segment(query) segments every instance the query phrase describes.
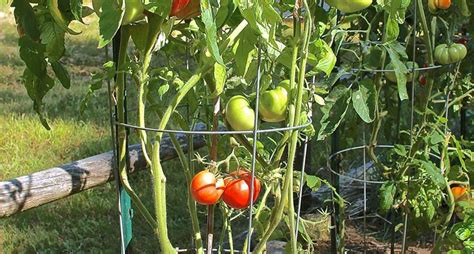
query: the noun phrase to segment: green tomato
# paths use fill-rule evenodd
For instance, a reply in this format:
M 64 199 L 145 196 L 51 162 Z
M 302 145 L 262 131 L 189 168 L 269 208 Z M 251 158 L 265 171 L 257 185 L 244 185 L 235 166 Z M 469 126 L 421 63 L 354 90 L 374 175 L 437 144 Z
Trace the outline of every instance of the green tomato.
M 129 24 L 137 21 L 144 18 L 144 7 L 141 1 L 142 0 L 125 0 L 125 10 L 121 25 L 127 25 Z M 100 17 L 101 13 L 102 1 L 100 0 L 92 0 L 92 5 L 94 10 L 99 17 Z
M 226 106 L 225 115 L 227 122 L 229 123 L 233 130 L 240 131 L 246 131 L 253 130 L 254 128 L 255 114 L 254 110 L 250 107 L 249 103 L 244 96 L 239 95 L 231 98 L 228 102 Z
M 286 119 L 289 100 L 288 91 L 283 86 L 279 86 L 273 90 L 269 90 L 264 92 L 261 96 L 259 104 L 259 112 L 263 121 L 270 122 L 280 122 Z
M 359 11 L 364 9 L 368 7 L 372 4 L 372 0 L 326 0 L 327 3 L 332 6 L 345 13 L 351 13 Z
M 406 75 L 407 82 L 411 82 L 415 77 L 415 80 L 418 76 L 418 72 L 416 70 L 414 76 L 412 72 L 413 67 L 413 65 L 415 69 L 419 68 L 418 64 L 416 62 L 408 61 L 405 64 L 406 68 L 410 71 Z M 386 71 L 385 74 L 386 79 L 394 83 L 397 83 L 397 80 L 396 75 L 394 71 Z M 393 64 L 391 63 L 390 63 L 384 68 L 387 70 L 394 70 Z
M 435 49 L 435 58 L 437 62 L 444 65 L 446 64 L 450 64 L 458 62 L 462 60 L 466 57 L 467 53 L 467 48 L 462 44 L 458 43 L 454 43 L 449 46 L 446 44 L 442 44 L 438 45 Z

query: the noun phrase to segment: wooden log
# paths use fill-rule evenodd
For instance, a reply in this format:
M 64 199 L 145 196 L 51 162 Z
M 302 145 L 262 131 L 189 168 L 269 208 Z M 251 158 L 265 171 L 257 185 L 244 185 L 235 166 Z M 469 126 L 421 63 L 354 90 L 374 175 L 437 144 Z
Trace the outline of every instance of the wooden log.
M 103 184 L 113 179 L 113 152 L 111 151 L 60 166 L 33 173 L 28 175 L 5 181 L 0 181 L 0 218 L 5 217 L 67 197 L 80 192 Z M 130 157 L 130 172 L 146 168 L 146 163 L 142 153 L 140 145 L 129 145 Z M 178 157 L 172 143 L 167 135 L 162 139 L 160 156 L 164 160 L 168 160 Z M 203 136 L 198 135 L 194 135 L 193 140 L 194 148 L 198 149 L 205 145 L 205 140 Z M 188 148 L 186 135 L 178 134 L 177 137 L 184 151 L 187 152 Z M 206 126 L 198 124 L 196 130 L 202 130 Z

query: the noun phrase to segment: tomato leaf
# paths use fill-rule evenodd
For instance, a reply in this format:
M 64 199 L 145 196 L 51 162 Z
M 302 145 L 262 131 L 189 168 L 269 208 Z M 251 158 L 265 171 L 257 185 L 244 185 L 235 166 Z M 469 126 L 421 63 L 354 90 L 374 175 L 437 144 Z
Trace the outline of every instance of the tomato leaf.
M 43 104 L 42 100 L 46 94 L 54 85 L 54 80 L 50 78 L 46 73 L 44 76 L 40 77 L 37 76 L 27 68 L 26 68 L 23 74 L 22 79 L 26 89 L 29 97 L 33 100 L 33 108 L 38 115 L 43 126 L 48 130 L 51 130 L 43 114 Z
M 170 0 L 144 0 L 143 2 L 144 4 L 144 8 L 148 11 L 158 15 L 162 17 L 168 17 L 171 12 L 172 5 L 172 1 Z
M 12 4 L 11 6 L 15 8 L 14 13 L 18 26 L 20 26 L 31 39 L 35 40 L 35 41 L 39 39 L 40 35 L 40 31 L 38 25 L 37 16 L 36 18 L 35 12 L 30 4 L 25 0 L 13 0 Z
M 329 45 L 322 39 L 317 39 L 314 43 L 310 44 L 309 50 L 310 52 L 308 58 L 308 63 L 314 66 L 312 71 L 317 73 L 318 72 L 324 72 L 328 77 L 332 71 L 335 66 L 337 59 L 334 53 Z M 309 73 L 308 75 L 313 75 L 313 73 Z
M 70 77 L 68 72 L 61 63 L 57 62 L 53 62 L 52 61 L 51 66 L 56 76 L 64 88 L 69 89 L 71 84 L 70 81 Z
M 408 72 L 408 70 L 406 66 L 400 59 L 400 57 L 397 50 L 396 43 L 390 43 L 386 48 L 391 60 L 397 79 L 397 87 L 399 96 L 402 101 L 406 99 L 408 99 L 408 94 L 406 85 L 407 81 L 406 75 Z
M 388 42 L 393 41 L 394 41 L 398 38 L 400 30 L 399 29 L 399 25 L 396 20 L 395 18 L 394 18 L 390 15 L 387 21 L 385 32 L 387 39 Z
M 343 85 L 338 85 L 330 92 L 326 98 L 326 105 L 321 108 L 323 115 L 321 121 L 321 128 L 318 134 L 318 140 L 323 140 L 329 135 L 333 133 L 342 121 L 347 111 L 349 105 L 351 90 Z
M 355 110 L 364 122 L 368 123 L 372 122 L 375 118 L 375 105 L 377 99 L 375 95 L 376 93 L 375 86 L 371 79 L 363 79 L 359 84 L 358 90 L 352 93 L 352 103 Z
M 82 19 L 83 15 L 82 0 L 70 0 L 69 2 L 70 6 L 70 10 L 75 19 L 81 22 L 82 23 L 84 23 Z
M 226 68 L 225 66 L 218 63 L 215 63 L 214 66 L 214 75 L 215 85 L 215 89 L 212 94 L 213 97 L 218 96 L 223 92 L 226 80 Z
M 247 27 L 242 32 L 237 39 L 232 49 L 234 55 L 235 61 L 235 67 L 236 73 L 240 76 L 245 76 L 257 52 L 256 48 L 257 38 L 256 34 L 251 28 Z
M 423 168 L 434 183 L 441 189 L 445 188 L 446 184 L 445 179 L 441 173 L 441 172 L 432 162 L 426 161 L 417 160 L 417 162 L 421 164 Z
M 100 35 L 99 48 L 103 47 L 110 43 L 120 27 L 124 12 L 120 7 L 125 5 L 124 0 L 108 0 L 102 0 L 102 12 L 101 17 L 99 20 L 99 29 Z M 118 1 L 122 2 L 120 5 Z
M 321 181 L 319 177 L 313 175 L 305 174 L 306 185 L 313 191 L 317 191 L 321 186 Z
M 30 72 L 39 78 L 43 78 L 46 74 L 46 69 L 47 65 L 44 54 L 45 50 L 44 45 L 38 42 L 31 40 L 29 36 L 25 36 L 19 39 L 20 53 L 20 57 L 25 63 Z
M 201 3 L 201 14 L 202 20 L 205 26 L 207 48 L 213 57 L 216 62 L 222 65 L 225 65 L 222 57 L 219 51 L 217 40 L 217 28 L 212 9 L 210 5 L 208 0 L 201 0 L 200 5 Z
M 242 15 L 248 22 L 251 28 L 261 36 L 263 40 L 261 41 L 267 42 L 275 48 L 280 50 L 284 48 L 275 41 L 275 37 L 274 35 L 278 25 L 281 24 L 282 21 L 280 16 L 272 6 L 273 2 L 272 0 L 239 0 L 239 9 Z
M 392 182 L 385 182 L 381 187 L 379 191 L 380 191 L 380 207 L 381 213 L 385 214 L 389 211 L 392 206 L 394 202 L 394 198 L 396 191 L 396 187 L 394 183 Z

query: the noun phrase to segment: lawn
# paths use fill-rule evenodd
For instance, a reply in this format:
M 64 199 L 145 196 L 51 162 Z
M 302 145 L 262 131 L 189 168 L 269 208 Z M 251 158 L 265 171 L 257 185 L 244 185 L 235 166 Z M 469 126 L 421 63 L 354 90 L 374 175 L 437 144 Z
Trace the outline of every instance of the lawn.
M 69 91 L 57 84 L 45 99 L 47 117 L 52 130 L 48 131 L 44 129 L 32 108 L 32 104 L 20 80 L 24 66 L 19 56 L 17 44 L 18 37 L 12 12 L 4 5 L 0 6 L 0 176 L 0 180 L 5 180 L 101 153 L 111 149 L 110 129 L 105 87 L 96 93 L 83 115 L 78 114 L 80 103 L 88 91 L 91 73 L 99 70 L 105 59 L 104 49 L 97 49 L 97 18 L 86 19 L 87 26 L 78 26 L 83 32 L 78 36 L 70 36 L 67 40 L 68 48 L 66 61 L 73 82 Z M 91 190 L 0 220 L 0 253 L 119 253 L 119 231 L 115 184 L 109 183 Z M 186 210 L 178 207 L 169 211 L 172 240 L 179 245 L 186 246 L 190 243 L 189 221 Z M 150 253 L 157 249 L 157 244 L 149 228 L 138 214 L 134 220 L 135 251 Z M 184 204 L 185 191 L 183 191 L 184 175 L 178 170 L 170 170 L 169 181 L 170 204 Z M 137 187 L 144 196 L 145 201 L 151 201 L 150 189 L 151 183 L 148 172 L 141 172 L 132 177 L 132 184 Z M 172 161 L 164 164 L 168 168 L 176 168 L 179 162 Z

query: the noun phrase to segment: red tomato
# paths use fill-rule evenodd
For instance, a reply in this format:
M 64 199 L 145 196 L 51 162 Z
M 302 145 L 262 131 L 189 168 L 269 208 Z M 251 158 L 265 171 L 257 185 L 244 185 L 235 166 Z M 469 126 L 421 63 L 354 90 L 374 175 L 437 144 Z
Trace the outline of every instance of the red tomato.
M 231 173 L 229 177 L 225 178 L 225 190 L 222 197 L 223 201 L 229 206 L 236 209 L 242 209 L 248 207 L 250 203 L 251 193 L 250 194 L 251 182 L 251 173 L 245 170 L 239 170 Z M 254 180 L 253 201 L 254 203 L 257 199 L 261 189 L 261 185 L 259 180 L 256 177 Z
M 179 11 L 174 14 L 178 19 L 190 19 L 199 15 L 200 15 L 200 0 L 189 0 L 189 3 L 183 8 Z
M 174 0 L 172 4 L 172 6 L 170 16 L 174 16 L 184 8 L 187 6 L 190 0 Z
M 419 83 L 421 86 L 425 86 L 427 81 L 425 76 L 424 75 L 420 75 L 419 80 L 418 78 Z
M 223 179 L 216 179 L 215 175 L 207 170 L 205 170 L 200 172 L 194 176 L 190 185 L 192 197 L 199 203 L 205 205 L 209 205 L 217 203 L 220 198 L 221 197 L 225 187 Z

